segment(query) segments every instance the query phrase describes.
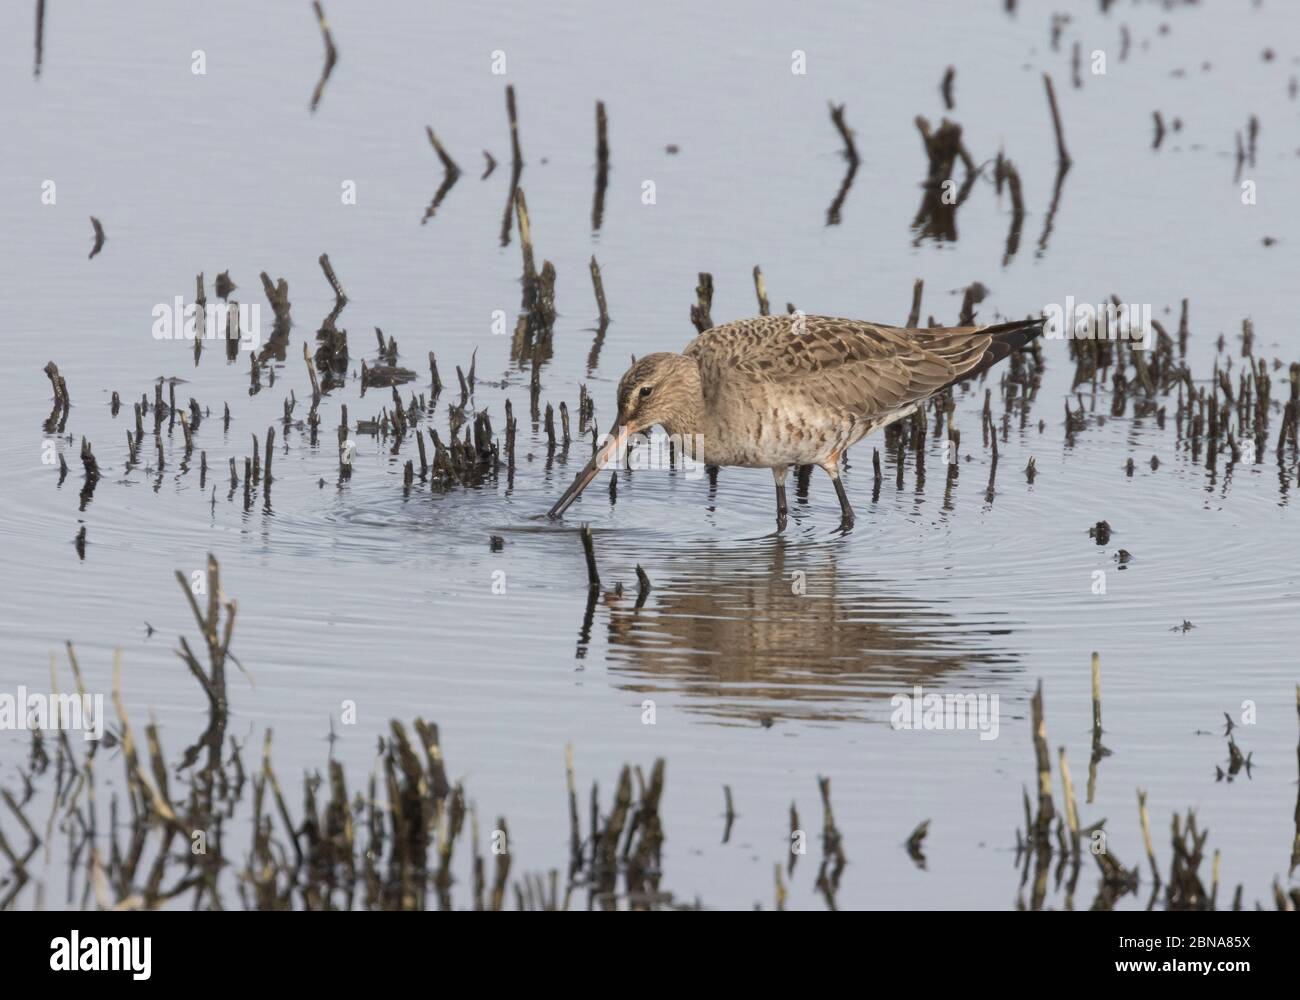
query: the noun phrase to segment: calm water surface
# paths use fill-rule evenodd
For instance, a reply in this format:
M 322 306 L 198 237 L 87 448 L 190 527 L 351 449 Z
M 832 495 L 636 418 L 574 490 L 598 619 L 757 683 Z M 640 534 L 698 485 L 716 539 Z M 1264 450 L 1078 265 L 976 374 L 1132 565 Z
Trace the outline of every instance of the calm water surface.
M 1209 473 L 1151 418 L 1110 417 L 1110 395 L 1084 396 L 1090 425 L 1067 446 L 1062 415 L 1073 373 L 1063 342 L 1044 343 L 1047 371 L 1029 419 L 1002 441 L 994 496 L 979 430 L 983 385 L 958 394 L 962 473 L 946 496 L 939 442 L 932 439 L 923 486 L 910 462 L 900 491 L 891 456 L 873 501 L 870 440 L 854 448 L 846 481 L 859 513 L 855 530 L 840 534 L 835 495 L 819 472 L 783 535 L 775 534 L 769 473 L 723 469 L 715 489 L 680 472 L 621 472 L 614 503 L 604 474 L 560 527 L 539 519 L 588 454 L 585 441 L 548 459 L 545 436 L 528 418 L 528 379 L 491 321 L 519 310 L 518 234 L 500 243 L 510 179 L 504 84 L 516 86 L 535 251 L 559 272 L 554 355 L 542 370 L 542 401 L 575 403 L 585 382 L 604 430 L 628 355 L 684 346 L 698 271 L 715 276 L 715 321 L 755 314 L 751 269 L 761 264 L 774 306 L 902 324 L 916 277 L 925 279 L 924 316 L 955 323 L 965 285 L 987 285 L 979 317 L 1022 316 L 1061 300 L 1150 302 L 1167 329 L 1190 297 L 1192 371 L 1208 378 L 1221 333 L 1235 365 L 1242 318 L 1253 318 L 1258 357 L 1296 359 L 1299 103 L 1286 93 L 1300 56 L 1300 33 L 1288 5 L 1080 5 L 1053 51 L 1049 4 L 943 4 L 691 5 L 335 3 L 327 11 L 341 56 L 315 115 L 307 107 L 322 64 L 321 38 L 308 4 L 234 4 L 48 5 L 41 76 L 33 76 L 33 5 L 1 9 L 0 320 L 7 342 L 0 410 L 3 689 L 43 686 L 65 640 L 75 643 L 92 690 L 108 690 L 113 649 L 123 649 L 127 705 L 154 715 L 174 752 L 203 725 L 204 700 L 173 650 L 194 625 L 173 577 L 216 555 L 239 612 L 234 649 L 253 678 L 231 678 L 232 732 L 255 747 L 271 726 L 282 777 L 323 766 L 331 746 L 359 782 L 389 718 L 437 720 L 451 769 L 484 815 L 508 815 L 519 873 L 565 860 L 564 745 L 574 744 L 580 783 L 611 787 L 622 764 L 667 759 L 665 890 L 718 907 L 771 906 L 773 866 L 786 858 L 789 803 L 819 832 L 818 775 L 828 775 L 848 858 L 838 902 L 851 907 L 1012 907 L 1016 902 L 1015 833 L 1033 766 L 1027 699 L 1042 680 L 1050 745 L 1067 747 L 1080 786 L 1090 741 L 1089 653 L 1101 653 L 1107 747 L 1084 823 L 1107 817 L 1113 851 L 1132 866 L 1142 857 L 1134 788 L 1147 788 L 1162 866 L 1170 811 L 1192 807 L 1222 853 L 1222 882 L 1262 901 L 1286 874 L 1294 831 L 1299 534 L 1292 496 L 1296 471 L 1273 460 Z M 354 474 L 340 484 L 332 435 L 344 403 L 352 420 L 376 418 L 392 397 L 350 381 L 321 402 L 321 445 L 280 424 L 271 504 L 228 497 L 225 467 L 281 416 L 291 390 L 303 419 L 311 393 L 299 354 L 333 303 L 316 258 L 327 251 L 345 287 L 353 367 L 375 360 L 374 326 L 393 336 L 424 393 L 429 349 L 449 382 L 477 350 L 474 403 L 503 431 L 506 398 L 521 420 L 514 479 L 443 494 L 401 487 L 410 451 L 359 433 Z M 295 329 L 275 383 L 250 396 L 247 358 L 152 339 L 151 310 L 225 269 L 270 321 L 257 273 L 287 278 Z M 955 65 L 956 119 L 977 162 L 1005 150 L 1021 172 L 1027 213 L 1018 251 L 1004 262 L 1011 204 L 982 178 L 957 213 L 956 240 L 919 239 L 913 227 L 927 165 L 912 118 L 944 116 L 938 81 Z M 233 420 L 205 419 L 195 438 L 214 470 L 201 490 L 178 427 L 164 435 L 165 468 L 125 468 L 129 407 L 114 418 L 109 395 L 132 401 L 174 375 L 178 394 Z M 894 731 L 889 698 L 919 683 L 934 691 L 997 694 L 1000 733 Z M 84 509 L 75 447 L 67 480 L 41 461 L 52 358 L 71 387 L 70 435 L 90 439 L 105 475 Z M 1048 235 L 1056 156 L 1040 73 L 1053 73 L 1073 158 Z M 1259 719 L 1236 734 L 1254 772 L 1220 783 L 1222 716 L 1250 700 Z M 592 232 L 595 100 L 609 107 L 612 163 L 601 228 Z M 862 159 L 832 226 L 826 220 L 847 169 L 826 101 L 844 102 Z M 1259 116 L 1255 206 L 1243 206 L 1232 137 Z M 590 522 L 607 590 L 588 621 L 585 566 L 575 526 Z M 424 222 L 443 172 L 423 133 L 431 125 L 465 173 Z M 599 257 L 613 321 L 596 353 L 588 260 Z M 816 847 L 792 877 L 790 906 L 815 907 Z M 0 780 L 12 786 L 28 747 L 22 733 L 0 737 Z M 928 871 L 914 867 L 900 844 L 928 817 Z M 64 905 L 56 848 L 42 905 Z M 637 563 L 655 585 L 644 607 L 634 608 Z M 102 219 L 109 241 L 92 261 L 90 214 Z M 725 784 L 740 816 L 722 844 Z M 1172 127 L 1159 150 L 1151 149 L 1153 110 Z M 1070 47 L 1086 54 L 1081 88 L 1071 86 Z M 1102 518 L 1115 528 L 1108 547 L 1086 534 Z M 355 727 L 337 722 L 345 699 L 359 706 Z M 1107 73 L 1089 73 L 1087 54 L 1105 50 Z M 792 50 L 806 52 L 807 74 L 791 74 Z M 57 183 L 57 204 L 41 204 L 43 181 Z M 194 49 L 205 51 L 207 74 L 190 73 Z M 484 148 L 502 164 L 481 181 Z

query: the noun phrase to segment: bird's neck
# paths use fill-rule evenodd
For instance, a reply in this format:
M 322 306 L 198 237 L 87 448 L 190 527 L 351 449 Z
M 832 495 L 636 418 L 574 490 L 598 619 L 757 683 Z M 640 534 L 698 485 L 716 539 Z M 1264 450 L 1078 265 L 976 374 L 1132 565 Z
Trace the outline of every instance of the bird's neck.
M 693 358 L 686 357 L 681 359 L 680 374 L 678 380 L 678 392 L 671 417 L 661 425 L 669 436 L 685 437 L 704 433 L 704 419 L 705 409 L 699 368 Z

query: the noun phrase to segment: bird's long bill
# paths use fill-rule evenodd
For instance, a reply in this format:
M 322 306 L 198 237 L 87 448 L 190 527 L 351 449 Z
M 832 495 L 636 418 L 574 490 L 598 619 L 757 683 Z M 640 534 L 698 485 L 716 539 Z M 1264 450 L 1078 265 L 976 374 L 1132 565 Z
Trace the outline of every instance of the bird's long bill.
M 550 518 L 559 518 L 572 505 L 608 462 L 618 454 L 634 431 L 632 426 L 616 423 L 607 435 L 605 445 L 598 450 L 591 460 L 578 474 L 572 483 L 548 513 Z

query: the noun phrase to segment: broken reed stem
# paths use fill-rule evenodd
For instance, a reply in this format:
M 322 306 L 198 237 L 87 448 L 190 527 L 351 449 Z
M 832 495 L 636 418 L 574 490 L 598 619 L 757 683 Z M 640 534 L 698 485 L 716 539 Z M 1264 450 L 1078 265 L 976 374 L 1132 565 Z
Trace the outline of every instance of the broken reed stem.
M 1009 159 L 1004 162 L 1004 171 L 1013 207 L 1013 221 L 1013 225 L 1018 228 L 1020 222 L 1022 222 L 1025 214 L 1020 176 L 1014 164 Z
M 853 139 L 851 130 L 847 126 L 844 115 L 846 104 L 835 105 L 833 102 L 829 102 L 831 120 L 839 132 L 845 145 L 844 153 L 849 162 L 855 166 L 860 162 Z
M 310 107 L 314 113 L 322 96 L 324 87 L 337 60 L 338 54 L 321 3 L 317 0 L 313 0 L 313 6 L 322 34 L 326 51 L 326 57 L 321 76 L 313 92 Z
M 1300 866 L 1300 791 L 1298 791 L 1294 817 L 1295 823 L 1295 837 L 1293 845 L 1291 860 L 1291 872 Z M 1296 685 L 1296 700 L 1297 716 L 1300 717 L 1300 684 Z M 1300 769 L 1300 740 L 1297 744 L 1297 764 Z
M 914 281 L 911 309 L 909 314 L 906 326 L 909 328 L 917 328 L 919 324 L 924 284 L 923 279 L 919 278 Z
M 609 159 L 609 148 L 607 134 L 607 118 L 605 105 L 603 101 L 596 102 L 597 154 L 597 163 L 602 166 L 607 166 Z
M 114 653 L 111 697 L 120 722 L 120 739 L 126 774 L 126 785 L 133 815 L 138 815 L 145 804 L 145 797 L 140 791 L 135 778 L 138 772 L 138 764 L 132 732 L 121 695 L 122 667 L 122 652 L 117 648 Z
M 756 293 L 758 301 L 760 315 L 765 316 L 770 315 L 770 310 L 765 279 L 760 267 L 757 264 L 753 269 L 753 275 Z
M 507 109 L 511 136 L 512 160 L 515 170 L 521 169 L 523 164 L 519 138 L 516 102 L 513 85 L 507 85 L 506 92 Z
M 97 481 L 100 477 L 100 470 L 97 461 L 94 456 L 90 444 L 84 436 L 81 441 L 80 453 L 80 457 L 83 464 L 86 479 L 92 481 Z
M 35 53 L 34 76 L 39 79 L 41 72 L 43 53 L 44 23 L 45 9 L 45 0 L 37 0 L 36 15 Z
M 594 542 L 590 526 L 583 525 L 580 532 L 586 561 L 589 587 L 591 589 L 599 589 L 600 582 L 594 550 Z
M 692 322 L 698 332 L 702 333 L 712 328 L 711 307 L 713 295 L 713 280 L 711 274 L 704 272 L 698 272 L 699 282 L 696 289 L 697 300 L 696 304 L 691 306 L 690 313 Z
M 538 276 L 535 266 L 530 225 L 524 189 L 516 188 L 514 197 L 516 214 L 518 223 L 523 261 L 523 291 L 522 308 L 530 310 L 535 301 Z
M 507 399 L 505 403 L 506 423 L 506 446 L 508 470 L 512 473 L 516 467 L 515 452 L 515 444 L 517 429 L 517 421 L 513 416 L 512 403 Z
M 1050 767 L 1050 759 L 1046 737 L 1043 703 L 1042 683 L 1040 679 L 1031 703 L 1032 731 L 1038 780 L 1038 811 L 1031 834 L 1041 843 L 1046 843 L 1055 813 L 1052 797 Z
M 274 447 L 275 431 L 272 425 L 267 431 L 265 440 L 264 453 L 265 465 L 263 474 L 264 492 L 269 497 L 272 475 L 272 462 Z
M 459 176 L 461 172 L 459 167 L 447 152 L 436 136 L 431 127 L 426 126 L 426 134 L 442 164 L 446 175 L 453 177 Z
M 1150 828 L 1149 817 L 1147 806 L 1147 793 L 1141 789 L 1137 789 L 1137 796 L 1141 826 L 1145 850 L 1151 867 L 1154 880 L 1157 887 L 1162 883 L 1155 857 Z
M 592 208 L 591 224 L 593 233 L 600 231 L 603 218 L 604 206 L 609 170 L 609 149 L 607 135 L 607 119 L 604 101 L 596 101 L 596 118 L 597 146 L 596 150 L 597 166 Z
M 1059 110 L 1052 80 L 1050 74 L 1044 73 L 1043 76 L 1055 133 L 1058 155 L 1058 165 L 1063 169 L 1071 166 L 1072 160 L 1066 148 Z
M 348 299 L 332 267 L 327 254 L 322 253 L 319 258 L 319 263 L 330 285 L 336 296 L 336 304 L 340 306 L 347 304 Z
M 925 819 L 918 824 L 905 842 L 904 846 L 914 861 L 923 866 L 925 861 L 923 851 L 924 840 L 928 834 L 930 819 Z
M 565 752 L 566 782 L 569 808 L 570 830 L 570 877 L 581 866 L 582 858 L 581 838 L 575 775 L 574 754 L 572 743 L 566 743 Z
M 304 358 L 312 388 L 313 405 L 319 402 L 321 395 L 318 378 L 313 360 L 307 343 L 304 340 L 303 349 Z
M 66 410 L 69 404 L 69 398 L 64 378 L 60 374 L 57 366 L 52 360 L 43 368 L 51 383 L 54 393 L 54 399 L 57 409 Z
M 313 0 L 313 7 L 321 29 L 327 53 L 327 64 L 332 65 L 338 56 L 321 3 L 317 0 Z
M 434 399 L 441 394 L 443 384 L 438 369 L 434 352 L 430 351 L 428 356 L 431 378 L 431 392 Z
M 589 266 L 595 295 L 599 311 L 599 322 L 602 327 L 608 324 L 609 318 L 606 299 L 600 267 L 594 254 L 590 260 Z
M 490 907 L 492 911 L 501 911 L 511 861 L 509 851 L 505 850 L 498 853 L 494 881 L 490 899 Z M 498 817 L 498 828 L 504 842 L 508 844 L 508 828 L 504 817 Z
M 347 405 L 341 405 L 340 424 L 337 430 L 340 468 L 340 473 L 343 478 L 351 477 L 351 454 L 347 448 L 349 427 Z
M 1094 742 L 1098 741 L 1102 732 L 1101 713 L 1100 659 L 1099 654 L 1094 651 L 1091 658 L 1091 677 L 1093 724 L 1093 736 Z
M 1058 747 L 1059 764 L 1061 771 L 1067 823 L 1073 847 L 1073 853 L 1077 855 L 1079 850 L 1079 825 L 1077 807 L 1075 800 L 1072 782 L 1067 760 L 1065 746 Z

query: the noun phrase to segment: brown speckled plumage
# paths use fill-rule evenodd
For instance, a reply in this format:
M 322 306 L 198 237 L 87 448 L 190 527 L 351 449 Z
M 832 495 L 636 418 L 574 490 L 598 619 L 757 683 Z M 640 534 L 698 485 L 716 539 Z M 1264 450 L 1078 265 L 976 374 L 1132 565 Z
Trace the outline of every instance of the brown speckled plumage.
M 838 472 L 839 457 L 855 442 L 906 415 L 937 392 L 984 371 L 1041 333 L 1041 319 L 981 327 L 906 329 L 847 319 L 796 315 L 755 317 L 704 331 L 679 354 L 655 353 L 637 360 L 619 382 L 617 427 L 641 432 L 659 424 L 671 435 L 701 435 L 707 464 L 772 468 L 777 484 L 779 517 L 784 515 L 784 479 L 789 465 L 819 465 L 832 477 L 847 521 L 852 515 Z M 561 513 L 609 455 L 598 456 L 551 512 Z
M 1007 327 L 905 329 L 832 317 L 766 316 L 726 324 L 702 333 L 682 352 L 699 366 L 704 416 L 702 432 L 710 464 L 776 467 L 785 464 L 822 464 L 865 436 L 910 413 L 921 402 L 945 388 L 1008 355 Z M 1026 323 L 1009 325 L 1026 340 Z

